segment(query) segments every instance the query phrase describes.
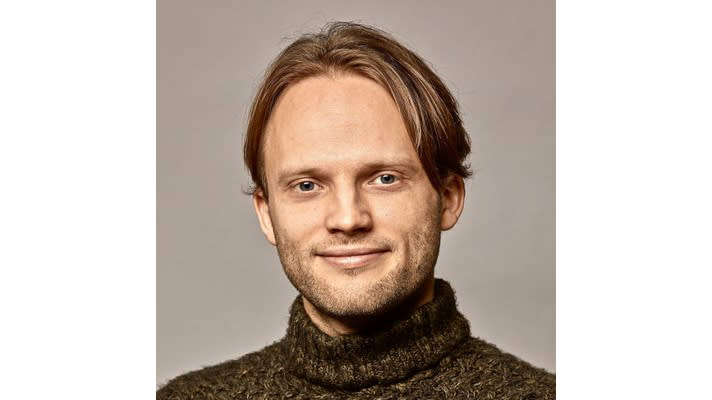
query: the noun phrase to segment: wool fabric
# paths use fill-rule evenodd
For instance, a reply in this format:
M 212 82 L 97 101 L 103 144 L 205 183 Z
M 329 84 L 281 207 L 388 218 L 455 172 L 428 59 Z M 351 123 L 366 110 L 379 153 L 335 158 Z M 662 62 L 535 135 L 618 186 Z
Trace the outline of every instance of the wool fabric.
M 287 332 L 284 338 L 260 350 L 236 359 L 179 376 L 158 390 L 157 400 L 240 399 L 505 399 L 531 400 L 555 398 L 555 375 L 531 365 L 478 338 L 471 337 L 469 323 L 457 309 L 454 292 L 446 280 L 436 279 L 433 301 L 419 307 L 407 318 L 392 321 L 376 331 L 331 337 L 318 329 L 306 313 L 299 295 L 292 304 Z

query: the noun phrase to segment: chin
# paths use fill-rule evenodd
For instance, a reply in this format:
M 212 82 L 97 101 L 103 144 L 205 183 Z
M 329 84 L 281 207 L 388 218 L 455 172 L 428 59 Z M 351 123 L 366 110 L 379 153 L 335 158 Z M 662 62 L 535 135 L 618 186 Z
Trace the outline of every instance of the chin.
M 364 273 L 354 276 L 341 276 L 329 278 L 309 280 L 315 284 L 297 288 L 307 300 L 322 312 L 333 317 L 346 318 L 372 317 L 389 313 L 408 301 L 418 290 L 427 279 L 427 276 L 409 276 L 402 273 L 406 271 L 391 270 L 387 273 L 372 275 Z
M 392 309 L 395 302 L 389 301 L 383 301 L 384 299 L 377 299 L 362 295 L 355 296 L 339 296 L 315 298 L 311 299 L 307 298 L 319 311 L 330 316 L 343 319 L 350 319 L 366 317 L 372 317 L 388 313 Z

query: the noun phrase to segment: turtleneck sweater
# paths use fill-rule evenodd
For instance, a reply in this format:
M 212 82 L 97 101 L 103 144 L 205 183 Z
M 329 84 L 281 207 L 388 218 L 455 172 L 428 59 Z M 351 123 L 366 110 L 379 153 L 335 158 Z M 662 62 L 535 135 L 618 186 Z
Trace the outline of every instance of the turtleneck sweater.
M 301 296 L 297 297 L 291 306 L 289 323 L 286 335 L 282 340 L 240 358 L 179 376 L 157 391 L 157 400 L 230 399 L 514 399 L 528 400 L 555 398 L 555 376 L 501 351 L 494 346 L 470 335 L 469 323 L 457 309 L 453 290 L 447 282 L 436 278 L 433 300 L 419 307 L 410 316 L 392 321 L 377 330 L 333 337 L 322 332 L 311 320 L 304 308 Z

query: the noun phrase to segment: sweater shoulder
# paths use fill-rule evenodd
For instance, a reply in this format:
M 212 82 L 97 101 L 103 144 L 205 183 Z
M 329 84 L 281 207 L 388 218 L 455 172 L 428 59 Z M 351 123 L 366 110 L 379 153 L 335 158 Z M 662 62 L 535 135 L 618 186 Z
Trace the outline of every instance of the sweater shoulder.
M 472 387 L 478 387 L 485 382 L 487 387 L 496 388 L 496 398 L 531 400 L 555 400 L 555 374 L 533 365 L 511 354 L 504 352 L 492 344 L 478 338 L 471 337 L 458 347 L 451 357 L 461 371 L 466 371 Z
M 280 342 L 276 342 L 257 351 L 250 353 L 236 359 L 227 361 L 183 374 L 174 378 L 158 389 L 156 396 L 157 400 L 230 399 L 242 398 L 254 385 L 258 385 L 266 379 L 283 369 L 281 359 Z

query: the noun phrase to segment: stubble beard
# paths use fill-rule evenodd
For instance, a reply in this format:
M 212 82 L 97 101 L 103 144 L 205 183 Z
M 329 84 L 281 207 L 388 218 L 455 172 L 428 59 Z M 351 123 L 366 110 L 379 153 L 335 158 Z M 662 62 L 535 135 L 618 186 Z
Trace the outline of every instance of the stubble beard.
M 334 318 L 356 319 L 377 317 L 387 314 L 408 302 L 421 291 L 432 278 L 439 251 L 440 239 L 440 223 L 438 213 L 434 212 L 418 229 L 408 234 L 408 249 L 398 248 L 392 241 L 382 238 L 370 238 L 368 232 L 360 236 L 344 237 L 335 237 L 328 241 L 302 250 L 284 234 L 274 230 L 278 253 L 286 275 L 295 288 L 319 311 Z M 398 264 L 377 281 L 355 288 L 342 288 L 330 285 L 326 278 L 318 276 L 312 264 L 316 262 L 315 249 L 331 246 L 352 246 L 367 244 L 390 248 L 389 257 L 395 259 Z M 358 279 L 359 270 L 350 273 L 354 279 Z M 349 274 L 348 270 L 340 273 Z

